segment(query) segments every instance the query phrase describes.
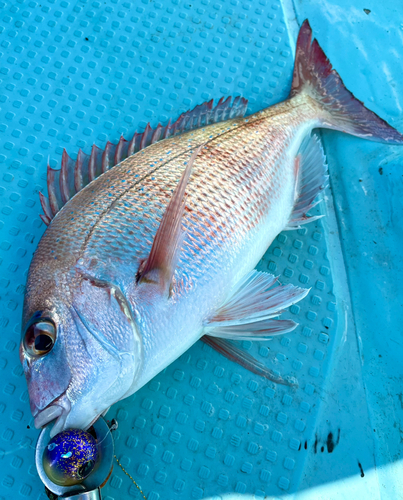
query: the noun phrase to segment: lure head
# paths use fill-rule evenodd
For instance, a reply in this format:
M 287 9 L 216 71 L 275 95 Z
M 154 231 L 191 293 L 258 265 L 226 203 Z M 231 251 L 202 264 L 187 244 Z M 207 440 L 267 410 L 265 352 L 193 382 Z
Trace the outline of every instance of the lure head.
M 65 275 L 54 276 L 50 279 L 40 280 L 40 286 L 29 277 L 24 306 L 24 319 L 20 355 L 28 385 L 31 409 L 37 429 L 58 418 L 51 432 L 52 436 L 67 428 L 87 428 L 113 404 L 129 394 L 142 363 L 142 345 L 130 305 L 119 288 L 109 283 L 91 278 L 76 271 Z

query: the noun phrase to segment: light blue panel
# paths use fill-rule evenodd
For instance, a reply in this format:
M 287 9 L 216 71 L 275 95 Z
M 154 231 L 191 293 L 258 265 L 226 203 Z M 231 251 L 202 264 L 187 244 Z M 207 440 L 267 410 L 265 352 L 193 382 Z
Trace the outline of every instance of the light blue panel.
M 308 488 L 339 479 L 338 483 L 315 494 L 329 498 L 400 498 L 402 487 L 403 429 L 402 383 L 403 379 L 402 290 L 403 275 L 402 246 L 403 152 L 401 147 L 380 145 L 326 131 L 323 136 L 329 163 L 331 184 L 346 268 L 351 300 L 347 313 L 351 320 L 346 333 L 348 343 L 341 348 L 337 370 L 333 375 L 331 395 L 327 400 L 319 428 L 326 426 L 326 421 L 338 422 L 342 430 L 341 446 L 332 456 L 313 457 L 305 472 L 302 486 Z M 304 1 L 295 3 L 298 21 L 308 18 L 321 45 L 350 90 L 371 109 L 403 133 L 403 80 L 401 75 L 403 38 L 401 3 L 396 1 L 381 3 L 370 0 L 363 3 L 335 0 L 315 3 Z M 365 477 L 361 478 L 358 462 L 364 453 L 363 444 L 369 449 L 364 469 Z M 367 406 L 370 419 L 366 428 L 363 405 Z M 359 358 L 351 348 L 355 337 L 359 352 Z M 352 485 L 363 489 L 353 491 Z
M 0 313 L 4 336 L 0 357 L 3 376 L 0 386 L 0 464 L 0 498 L 45 498 L 33 465 L 33 453 L 37 432 L 32 427 L 25 385 L 18 359 L 19 326 L 26 273 L 32 254 L 44 230 L 39 215 L 38 190 L 44 189 L 47 158 L 53 167 L 59 164 L 63 147 L 74 157 L 81 146 L 87 154 L 94 142 L 102 148 L 108 138 L 116 142 L 122 133 L 127 137 L 150 122 L 155 126 L 206 100 L 228 95 L 242 95 L 249 99 L 251 113 L 285 98 L 290 87 L 293 60 L 282 8 L 278 1 L 184 2 L 179 1 L 145 2 L 70 2 L 64 1 L 0 3 L 1 84 L 0 101 L 0 164 L 1 170 Z M 307 299 L 287 313 L 301 323 L 295 333 L 256 346 L 245 342 L 243 346 L 277 372 L 298 377 L 299 389 L 278 388 L 234 365 L 199 343 L 133 397 L 116 405 L 107 416 L 116 416 L 121 424 L 116 434 L 116 451 L 123 465 L 142 487 L 149 500 L 182 498 L 239 499 L 278 497 L 292 492 L 358 473 L 356 460 L 346 461 L 339 450 L 355 449 L 365 467 L 373 467 L 369 420 L 360 375 L 360 362 L 349 307 L 349 298 L 330 192 L 326 219 L 297 232 L 283 233 L 273 244 L 258 267 L 281 275 L 281 281 L 313 287 Z M 139 498 L 139 492 L 117 466 L 103 494 L 109 499 Z M 328 401 L 337 401 L 362 423 L 350 447 L 343 449 L 347 416 L 325 423 L 327 413 L 336 411 Z M 355 183 L 337 184 L 343 168 L 326 137 L 326 146 L 331 152 L 332 179 L 340 222 L 341 186 L 349 193 Z M 341 60 L 337 50 L 320 35 L 324 25 L 317 11 L 311 13 L 314 31 L 333 60 Z M 359 231 L 341 229 L 350 238 L 366 229 L 365 239 L 370 237 L 365 220 Z M 354 313 L 364 301 L 353 294 Z M 346 370 L 341 382 L 332 366 Z M 364 364 L 365 384 L 373 379 Z M 322 4 L 323 15 L 329 15 L 329 6 Z M 359 264 L 347 278 L 358 275 Z M 393 103 L 384 98 L 385 105 L 394 110 Z M 348 266 L 347 244 L 342 242 Z M 337 456 L 336 466 L 327 460 Z M 286 19 L 293 19 L 290 8 Z M 295 24 L 288 25 L 295 34 Z

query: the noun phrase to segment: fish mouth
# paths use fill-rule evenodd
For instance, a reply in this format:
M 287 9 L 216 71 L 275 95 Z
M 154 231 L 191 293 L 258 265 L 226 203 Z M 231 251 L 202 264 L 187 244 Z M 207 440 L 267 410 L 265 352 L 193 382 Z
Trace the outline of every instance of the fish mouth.
M 47 407 L 38 413 L 35 418 L 34 423 L 35 428 L 40 429 L 56 419 L 50 433 L 52 438 L 54 436 L 63 430 L 66 420 L 71 408 L 70 402 L 65 400 L 59 400 L 56 405 L 54 401 Z
M 47 407 L 39 412 L 34 419 L 34 425 L 36 429 L 41 429 L 55 420 L 55 422 L 50 432 L 50 437 L 53 438 L 57 434 L 64 430 L 67 418 L 70 412 L 71 406 L 69 400 L 63 400 L 58 399 L 56 404 L 54 401 Z M 100 413 L 84 428 L 87 429 L 93 425 L 103 413 Z

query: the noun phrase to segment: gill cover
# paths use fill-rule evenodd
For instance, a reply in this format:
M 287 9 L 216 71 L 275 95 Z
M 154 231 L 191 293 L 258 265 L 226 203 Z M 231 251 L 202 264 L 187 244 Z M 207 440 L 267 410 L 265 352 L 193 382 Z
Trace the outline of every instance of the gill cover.
M 29 391 L 31 410 L 38 428 L 57 418 L 51 432 L 52 436 L 69 427 L 85 429 L 114 403 L 130 394 L 131 388 L 142 365 L 142 345 L 129 304 L 121 291 L 117 286 L 88 276 L 76 268 L 76 279 L 69 282 L 69 290 L 64 286 L 49 286 L 46 294 L 29 294 L 26 298 L 26 316 L 30 318 L 24 331 L 20 353 Z M 44 303 L 46 307 L 41 311 L 32 313 L 30 308 L 39 309 Z
M 130 394 L 131 389 L 142 364 L 142 343 L 135 322 L 131 308 L 122 291 L 116 286 L 110 283 L 84 275 L 82 279 L 78 290 L 74 293 L 71 312 L 78 333 L 81 338 L 85 352 L 78 354 L 82 361 L 78 363 L 77 369 L 73 369 L 73 379 L 68 391 L 68 396 L 72 404 L 71 410 L 66 420 L 64 427 L 79 427 L 86 428 L 100 415 L 114 403 Z M 81 362 L 86 362 L 87 366 L 83 367 Z

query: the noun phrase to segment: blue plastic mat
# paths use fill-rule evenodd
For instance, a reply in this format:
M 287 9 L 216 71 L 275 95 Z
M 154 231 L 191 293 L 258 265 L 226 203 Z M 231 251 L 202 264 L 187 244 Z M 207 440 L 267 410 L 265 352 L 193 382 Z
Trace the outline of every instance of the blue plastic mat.
M 150 500 L 196 499 L 236 500 L 287 498 L 320 499 L 401 499 L 403 420 L 403 346 L 401 322 L 403 170 L 400 150 L 326 132 L 324 142 L 330 168 L 331 185 L 321 209 L 328 217 L 301 230 L 283 233 L 273 243 L 258 267 L 280 275 L 282 281 L 312 287 L 309 297 L 286 313 L 301 324 L 296 331 L 267 343 L 243 343 L 244 347 L 275 371 L 298 377 L 298 390 L 276 386 L 238 367 L 199 342 L 134 396 L 114 406 L 107 415 L 119 419 L 119 429 L 115 435 L 117 456 Z M 286 98 L 290 88 L 297 23 L 292 3 L 265 0 L 217 2 L 204 1 L 53 1 L 0 3 L 0 227 L 0 320 L 4 338 L 0 350 L 0 465 L 0 499 L 20 498 L 47 499 L 34 467 L 34 449 L 38 432 L 33 428 L 25 382 L 18 358 L 21 313 L 25 281 L 31 257 L 45 228 L 41 221 L 38 191 L 45 189 L 47 158 L 54 167 L 60 164 L 63 147 L 74 157 L 80 147 L 88 154 L 93 143 L 102 148 L 108 139 L 116 143 L 123 132 L 127 138 L 150 122 L 153 127 L 210 98 L 239 94 L 249 99 L 251 113 Z M 368 2 L 360 8 L 341 0 L 333 3 L 300 2 L 296 7 L 298 23 L 308 16 L 315 35 L 348 87 L 375 112 L 403 131 L 403 84 L 400 55 L 403 45 L 397 1 L 387 7 Z M 117 466 L 102 495 L 108 499 L 142 498 L 134 485 Z

